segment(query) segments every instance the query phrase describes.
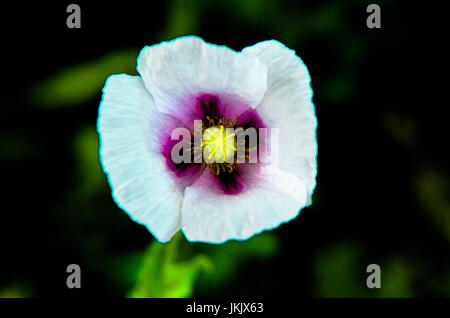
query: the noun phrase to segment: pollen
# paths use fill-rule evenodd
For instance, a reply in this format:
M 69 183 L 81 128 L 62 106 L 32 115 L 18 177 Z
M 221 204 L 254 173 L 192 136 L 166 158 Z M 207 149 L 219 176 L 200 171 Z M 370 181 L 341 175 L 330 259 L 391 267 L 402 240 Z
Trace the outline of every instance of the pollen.
M 194 125 L 194 129 L 190 131 L 194 139 L 198 138 L 199 142 L 188 142 L 191 146 L 191 154 L 195 163 L 200 163 L 203 171 L 207 166 L 210 172 L 218 176 L 221 174 L 232 174 L 241 163 L 237 158 L 238 151 L 245 151 L 245 158 L 249 159 L 248 154 L 256 149 L 251 149 L 242 141 L 238 144 L 239 137 L 244 133 L 244 129 L 242 128 L 237 115 L 234 120 L 227 118 L 223 115 L 221 116 L 217 115 L 217 99 L 211 99 L 209 100 L 199 100 L 202 108 L 206 114 L 201 122 L 201 125 Z
M 208 128 L 203 132 L 202 141 L 203 154 L 205 162 L 209 164 L 214 163 L 233 163 L 236 150 L 236 139 L 233 130 L 226 129 L 223 125 L 219 125 Z

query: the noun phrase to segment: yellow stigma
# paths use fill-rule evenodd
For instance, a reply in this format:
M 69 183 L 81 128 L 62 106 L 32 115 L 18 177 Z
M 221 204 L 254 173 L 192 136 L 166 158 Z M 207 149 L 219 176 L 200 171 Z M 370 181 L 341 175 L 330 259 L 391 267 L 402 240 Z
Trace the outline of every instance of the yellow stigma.
M 222 125 L 218 126 L 215 126 L 208 128 L 203 132 L 202 139 L 202 143 L 204 160 L 208 163 L 212 163 L 214 162 L 218 163 L 233 162 L 236 149 L 236 145 L 235 136 L 234 132 L 228 130 Z

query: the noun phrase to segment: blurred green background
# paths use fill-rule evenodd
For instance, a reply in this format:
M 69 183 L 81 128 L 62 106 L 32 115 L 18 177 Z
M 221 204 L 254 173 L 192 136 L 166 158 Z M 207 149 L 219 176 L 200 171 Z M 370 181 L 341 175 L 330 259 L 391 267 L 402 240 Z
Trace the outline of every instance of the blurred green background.
M 35 4 L 23 15 L 24 27 L 4 36 L 11 45 L 6 52 L 4 68 L 10 84 L 3 92 L 3 106 L 0 111 L 0 159 L 3 169 L 2 182 L 5 187 L 2 198 L 0 297 L 71 296 L 144 297 L 235 296 L 241 295 L 305 297 L 393 297 L 450 296 L 450 214 L 448 156 L 437 153 L 443 146 L 435 136 L 445 136 L 445 121 L 436 117 L 429 99 L 419 94 L 422 89 L 417 57 L 428 46 L 424 31 L 410 24 L 412 11 L 390 1 L 377 1 L 382 10 L 382 29 L 371 30 L 366 27 L 368 1 L 290 1 L 260 0 L 198 1 L 173 0 L 159 3 L 117 5 L 110 3 L 96 4 L 81 2 L 82 29 L 68 30 L 65 25 L 67 2 L 56 5 Z M 245 242 L 231 242 L 221 245 L 188 243 L 180 233 L 169 244 L 159 245 L 143 226 L 136 224 L 114 204 L 106 178 L 99 165 L 96 123 L 102 88 L 108 75 L 118 73 L 136 74 L 136 59 L 142 47 L 187 34 L 197 35 L 212 43 L 223 44 L 237 50 L 264 40 L 277 39 L 297 52 L 309 69 L 318 119 L 318 140 L 319 148 L 317 186 L 312 205 L 301 212 L 299 217 L 273 231 L 263 233 Z M 82 289 L 69 291 L 65 286 L 67 264 L 81 265 Z M 381 267 L 381 289 L 368 289 L 366 267 L 373 262 Z M 11 14 L 20 8 L 12 6 L 4 10 Z

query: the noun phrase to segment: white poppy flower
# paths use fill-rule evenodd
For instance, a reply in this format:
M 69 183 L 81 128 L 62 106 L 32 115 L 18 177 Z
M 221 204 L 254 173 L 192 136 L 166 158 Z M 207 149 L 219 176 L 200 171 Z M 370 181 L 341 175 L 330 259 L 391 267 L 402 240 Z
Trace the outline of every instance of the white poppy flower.
M 146 226 L 159 242 L 167 242 L 180 229 L 188 240 L 215 243 L 221 243 L 231 239 L 245 240 L 264 230 L 272 229 L 296 217 L 301 209 L 310 204 L 315 185 L 317 144 L 316 139 L 316 120 L 307 68 L 293 50 L 274 40 L 261 42 L 238 53 L 226 47 L 206 43 L 198 37 L 188 36 L 144 48 L 139 55 L 137 68 L 140 76 L 122 74 L 109 76 L 103 90 L 103 97 L 99 111 L 98 126 L 101 162 L 110 184 L 115 202 L 135 221 Z M 264 174 L 262 169 L 268 165 L 260 151 L 256 163 L 237 161 L 236 156 L 236 138 L 224 128 L 239 129 L 260 128 L 278 129 L 278 145 L 270 145 L 268 153 L 278 149 L 278 163 Z M 186 128 L 195 135 L 194 120 L 202 120 L 200 152 L 205 156 L 198 161 L 175 163 L 170 152 L 180 139 L 172 140 L 172 132 L 177 128 Z M 224 163 L 214 162 L 220 158 L 227 159 Z M 225 140 L 232 140 L 231 145 L 225 146 Z M 206 162 L 206 157 L 212 158 L 212 162 Z M 263 144 L 259 139 L 257 148 Z

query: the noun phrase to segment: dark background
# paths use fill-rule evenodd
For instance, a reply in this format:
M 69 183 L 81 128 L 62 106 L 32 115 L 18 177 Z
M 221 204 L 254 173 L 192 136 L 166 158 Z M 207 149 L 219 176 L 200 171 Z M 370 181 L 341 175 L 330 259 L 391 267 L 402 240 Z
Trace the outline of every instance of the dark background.
M 367 29 L 366 1 L 187 1 L 175 0 L 140 3 L 129 2 L 93 4 L 87 1 L 77 1 L 81 8 L 81 29 L 68 29 L 66 7 L 70 2 L 55 4 L 31 3 L 2 6 L 1 24 L 2 40 L 2 81 L 0 119 L 1 207 L 0 297 L 69 296 L 204 296 L 247 295 L 309 297 L 393 297 L 450 296 L 450 270 L 449 263 L 450 217 L 448 155 L 448 117 L 442 114 L 448 103 L 437 95 L 447 92 L 448 79 L 439 60 L 444 53 L 433 45 L 447 41 L 438 35 L 439 7 L 380 1 L 382 29 Z M 189 291 L 171 294 L 162 288 L 132 293 L 139 284 L 156 285 L 145 271 L 165 248 L 157 245 L 144 227 L 133 222 L 112 201 L 108 184 L 98 162 L 96 122 L 102 87 L 107 76 L 116 73 L 136 74 L 136 59 L 141 47 L 186 34 L 196 34 L 211 43 L 226 45 L 238 51 L 263 40 L 276 39 L 297 52 L 310 70 L 318 123 L 318 173 L 313 205 L 303 210 L 295 220 L 243 243 L 232 242 L 217 246 L 180 242 L 175 275 L 192 276 Z M 66 286 L 66 266 L 72 263 L 80 264 L 82 271 L 82 289 L 70 291 Z M 366 266 L 373 263 L 381 266 L 382 289 L 371 290 L 366 287 Z M 187 261 L 201 254 L 202 258 L 193 265 Z

